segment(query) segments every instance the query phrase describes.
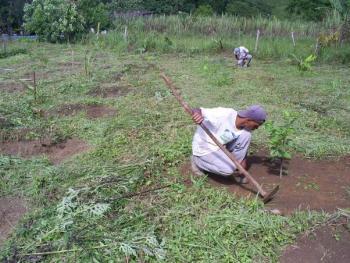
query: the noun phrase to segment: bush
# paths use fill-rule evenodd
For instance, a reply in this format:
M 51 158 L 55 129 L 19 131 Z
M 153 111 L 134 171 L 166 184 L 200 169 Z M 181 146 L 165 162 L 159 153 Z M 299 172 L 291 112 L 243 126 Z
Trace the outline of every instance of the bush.
M 83 31 L 85 22 L 83 16 L 78 13 L 76 4 L 72 1 L 66 0 L 33 0 L 32 4 L 26 4 L 24 8 L 24 26 L 27 31 L 37 34 L 40 40 L 46 40 L 50 42 L 67 41 L 75 40 Z
M 96 0 L 79 0 L 77 6 L 78 11 L 84 18 L 86 27 L 89 28 L 94 27 L 96 30 L 98 23 L 100 23 L 100 29 L 105 29 L 109 27 L 111 22 L 109 17 L 109 13 L 105 4 L 100 1 Z
M 13 48 L 15 49 L 0 51 L 0 59 L 5 58 L 12 56 L 14 56 L 18 54 L 27 54 L 28 52 L 28 50 L 27 49 L 19 48 Z
M 205 5 L 201 5 L 195 10 L 194 15 L 197 16 L 211 16 L 215 13 L 214 12 L 211 6 L 207 4 Z
M 270 6 L 264 1 L 260 0 L 252 1 L 244 1 L 232 0 L 227 6 L 225 12 L 226 14 L 245 17 L 253 17 L 259 15 L 266 16 L 271 15 L 272 10 Z

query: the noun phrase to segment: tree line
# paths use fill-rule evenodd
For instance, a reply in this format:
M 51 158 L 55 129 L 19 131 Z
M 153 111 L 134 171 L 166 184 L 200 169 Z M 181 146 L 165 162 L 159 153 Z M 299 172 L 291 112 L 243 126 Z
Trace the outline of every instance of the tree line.
M 196 15 L 208 16 L 216 14 L 224 14 L 249 17 L 253 17 L 258 15 L 265 16 L 275 16 L 274 10 L 279 6 L 283 6 L 284 15 L 289 18 L 300 18 L 306 20 L 311 20 L 318 21 L 322 20 L 334 4 L 344 7 L 348 9 L 350 5 L 350 0 L 242 0 L 244 1 L 236 0 L 0 0 L 0 32 L 5 33 L 20 32 L 23 28 L 23 23 L 32 16 L 37 17 L 38 23 L 47 23 L 52 22 L 43 16 L 43 6 L 55 6 L 63 12 L 68 12 L 69 20 L 64 22 L 81 23 L 84 28 L 92 27 L 96 27 L 98 22 L 102 28 L 107 28 L 111 26 L 113 19 L 113 14 L 123 13 L 133 11 L 147 11 L 153 14 L 176 14 L 180 12 Z

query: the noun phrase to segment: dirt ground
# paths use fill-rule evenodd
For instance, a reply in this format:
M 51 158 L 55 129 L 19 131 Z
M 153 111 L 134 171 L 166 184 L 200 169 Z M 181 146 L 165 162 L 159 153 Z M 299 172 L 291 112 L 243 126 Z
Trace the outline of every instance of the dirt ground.
M 267 204 L 267 209 L 278 209 L 284 214 L 292 214 L 296 209 L 304 210 L 308 209 L 322 211 L 333 212 L 340 208 L 350 208 L 350 156 L 337 160 L 308 160 L 297 156 L 285 164 L 284 168 L 288 171 L 280 180 L 279 175 L 279 165 L 272 164 L 267 157 L 266 152 L 262 151 L 249 157 L 248 161 L 250 164 L 249 171 L 254 178 L 266 189 L 273 189 L 274 186 L 280 185 L 280 189 L 274 199 Z M 329 262 L 346 263 L 350 262 L 350 222 L 343 222 L 324 226 L 319 228 L 309 235 L 301 235 L 293 245 L 287 247 L 280 258 L 280 262 L 287 263 L 305 262 L 310 263 Z M 239 196 L 255 198 L 256 192 L 254 188 L 251 184 L 243 185 L 239 185 L 231 178 L 223 178 L 219 176 L 209 175 L 207 180 L 215 187 L 221 187 Z M 192 174 L 190 167 L 190 162 L 186 162 L 179 170 L 185 177 Z
M 14 82 L 1 82 L 0 85 L 0 91 L 11 92 L 9 93 L 16 92 L 22 92 L 25 88 L 23 84 Z
M 249 171 L 254 178 L 262 185 L 264 189 L 271 190 L 277 185 L 280 185 L 280 190 L 272 200 L 266 206 L 270 208 L 278 209 L 284 214 L 289 214 L 298 209 L 307 209 L 331 212 L 335 211 L 339 208 L 350 208 L 350 156 L 341 159 L 336 161 L 324 160 L 308 160 L 297 156 L 284 165 L 287 172 L 280 180 L 279 173 L 279 166 L 271 163 L 264 152 L 261 152 L 249 157 L 248 161 L 250 165 Z M 209 183 L 216 187 L 222 187 L 239 196 L 252 197 L 256 197 L 256 192 L 252 184 L 238 185 L 233 178 L 224 178 L 214 175 L 209 175 Z M 181 174 L 191 174 L 190 163 L 188 162 L 181 167 Z
M 287 247 L 280 258 L 280 263 L 294 263 L 298 262 L 317 263 L 321 262 L 332 263 L 346 263 L 350 262 L 350 232 L 348 228 L 348 224 L 335 224 L 337 225 L 324 226 L 320 228 L 308 235 L 300 236 L 295 244 Z
M 17 223 L 26 212 L 27 210 L 26 202 L 20 198 L 16 198 L 0 197 L 0 247 L 6 239 L 13 229 Z
M 95 105 L 75 104 L 66 104 L 50 111 L 45 114 L 47 116 L 57 115 L 62 116 L 71 116 L 75 115 L 79 112 L 81 111 L 85 111 L 87 115 L 88 118 L 93 119 L 112 116 L 116 114 L 116 110 L 110 107 L 103 105 Z
M 14 141 L 4 142 L 0 144 L 0 152 L 9 155 L 16 155 L 20 156 L 24 158 L 30 158 L 33 156 L 41 155 L 43 154 L 47 155 L 51 162 L 56 165 L 67 159 L 72 156 L 85 151 L 89 150 L 90 146 L 83 141 L 75 138 L 73 138 L 57 144 L 53 143 L 49 140 L 22 141 Z
M 106 98 L 115 97 L 113 98 L 124 96 L 132 90 L 129 87 L 125 86 L 118 86 L 114 85 L 112 86 L 104 86 L 96 88 L 90 91 L 88 94 L 92 96 L 96 96 L 104 98 Z

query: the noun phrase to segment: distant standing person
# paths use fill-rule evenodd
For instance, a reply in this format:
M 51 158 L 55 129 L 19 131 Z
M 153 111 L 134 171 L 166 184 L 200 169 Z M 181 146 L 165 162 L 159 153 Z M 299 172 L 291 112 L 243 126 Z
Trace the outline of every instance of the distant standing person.
M 250 53 L 249 55 L 249 50 L 245 47 L 243 46 L 239 46 L 241 47 L 235 48 L 233 52 L 237 61 L 237 65 L 243 67 L 244 67 L 245 64 L 248 68 L 250 65 L 250 63 L 252 59 L 252 55 Z

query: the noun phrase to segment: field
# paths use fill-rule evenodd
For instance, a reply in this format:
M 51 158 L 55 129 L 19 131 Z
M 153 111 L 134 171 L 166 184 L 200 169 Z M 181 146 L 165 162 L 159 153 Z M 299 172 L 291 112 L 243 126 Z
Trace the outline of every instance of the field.
M 340 59 L 341 47 L 333 47 L 320 56 L 310 71 L 300 72 L 291 54 L 304 58 L 313 52 L 315 41 L 311 38 L 298 39 L 296 48 L 287 36 L 262 38 L 250 68 L 235 68 L 231 50 L 242 41 L 253 51 L 256 37 L 247 34 L 239 38 L 164 35 L 156 33 L 141 35 L 131 44 L 123 43 L 123 36 L 114 32 L 97 39 L 93 35 L 83 43 L 71 44 L 51 44 L 29 41 L 12 42 L 8 49 L 24 48 L 24 53 L 0 59 L 0 124 L 2 128 L 0 151 L 0 202 L 2 215 L 0 233 L 1 257 L 4 262 L 275 262 L 292 262 L 301 257 L 343 262 L 350 259 L 349 251 L 350 163 L 350 78 L 346 54 Z M 286 110 L 295 114 L 292 159 L 285 164 L 285 175 L 279 179 L 277 166 L 269 160 L 267 131 L 263 127 L 255 131 L 249 157 L 251 174 L 268 189 L 280 183 L 281 189 L 276 198 L 265 206 L 259 199 L 252 185 L 243 188 L 232 181 L 214 177 L 202 178 L 195 177 L 190 170 L 191 141 L 195 126 L 165 86 L 160 76 L 162 72 L 170 76 L 188 103 L 193 107 L 231 107 L 239 109 L 251 104 L 261 104 L 266 107 L 270 119 L 279 124 L 283 123 L 282 112 Z M 324 245 L 323 250 L 312 253 L 305 248 L 309 245 L 315 247 Z M 298 242 L 300 249 L 293 252 L 293 242 Z M 271 213 L 272 209 L 280 209 L 282 216 Z M 305 233 L 316 237 L 312 242 Z

